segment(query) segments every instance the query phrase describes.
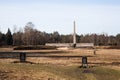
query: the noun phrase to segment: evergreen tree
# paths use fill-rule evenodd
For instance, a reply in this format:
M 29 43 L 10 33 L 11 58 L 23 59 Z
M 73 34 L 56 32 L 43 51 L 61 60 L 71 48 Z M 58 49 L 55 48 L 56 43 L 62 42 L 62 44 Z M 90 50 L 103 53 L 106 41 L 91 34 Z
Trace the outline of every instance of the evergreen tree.
M 13 44 L 13 40 L 11 32 L 9 28 L 8 27 L 8 32 L 6 34 L 6 41 L 7 45 L 12 45 Z

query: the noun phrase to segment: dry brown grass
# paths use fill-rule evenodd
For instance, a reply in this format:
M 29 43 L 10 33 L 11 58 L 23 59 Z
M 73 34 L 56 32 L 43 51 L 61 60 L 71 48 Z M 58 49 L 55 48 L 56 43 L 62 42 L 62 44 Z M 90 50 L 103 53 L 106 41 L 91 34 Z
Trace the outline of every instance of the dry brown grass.
M 113 64 L 115 63 L 119 63 L 120 61 L 120 50 L 118 49 L 99 49 L 96 51 L 96 55 L 93 54 L 93 51 L 95 50 L 91 49 L 68 49 L 66 50 L 30 50 L 22 51 L 22 52 L 31 52 L 35 53 L 33 52 L 44 53 L 41 55 L 45 57 L 42 57 L 31 57 L 27 58 L 27 60 L 35 63 L 41 63 L 48 64 L 63 65 L 80 65 L 81 63 L 81 56 L 91 56 L 93 57 L 88 57 L 88 61 L 90 64 L 88 65 L 103 65 L 103 66 L 108 64 L 109 66 L 111 63 L 111 66 L 113 62 Z M 51 53 L 49 54 L 44 54 L 45 52 L 47 53 Z M 57 57 L 50 57 L 52 56 L 59 56 Z M 21 51 L 20 49 L 18 52 L 21 52 Z M 14 52 L 16 52 L 15 49 Z M 46 57 L 44 56 L 48 56 Z M 62 57 L 59 57 L 60 56 Z M 118 65 L 119 67 L 119 64 Z
M 43 57 L 29 57 L 28 56 L 27 61 L 30 61 L 36 63 L 54 64 L 61 65 L 80 65 L 81 61 L 81 56 L 91 56 L 93 57 L 88 57 L 88 62 L 91 64 L 98 65 L 102 65 L 100 64 L 105 65 L 115 63 L 120 63 L 120 50 L 118 49 L 99 49 L 96 51 L 96 55 L 93 54 L 93 51 L 95 50 L 91 49 L 75 49 L 59 50 L 16 50 L 18 51 L 14 50 L 5 48 L 0 48 L 0 52 L 4 51 L 5 52 L 10 52 L 8 51 L 17 52 L 26 52 L 37 53 L 35 52 L 41 53 L 40 56 L 45 56 Z M 5 60 L 4 58 L 4 60 L 8 62 L 10 61 L 14 61 L 14 59 L 11 60 L 7 59 Z M 2 60 L 2 59 L 0 60 L 1 62 Z M 48 57 L 45 57 L 46 56 Z M 54 57 L 55 56 L 57 57 Z
M 33 52 L 44 53 L 41 55 L 45 57 L 42 57 L 28 57 L 27 60 L 28 61 L 39 64 L 50 64 L 60 66 L 80 66 L 81 64 L 81 56 L 90 56 L 92 57 L 88 57 L 88 61 L 90 67 L 92 65 L 97 66 L 101 66 L 107 68 L 113 69 L 115 70 L 119 70 L 120 72 L 120 50 L 118 49 L 97 49 L 96 54 L 95 56 L 93 53 L 94 49 L 69 49 L 63 50 L 65 49 L 59 50 L 28 50 L 20 51 L 22 50 L 17 51 L 10 49 L 5 48 L 1 48 L 0 51 L 7 52 L 11 51 L 14 52 L 31 52 L 35 53 Z M 53 74 L 47 72 L 41 71 L 40 73 L 32 74 L 34 73 L 30 73 L 28 74 L 34 77 L 32 78 L 40 77 L 40 80 L 48 80 L 49 76 L 51 78 L 53 77 L 57 77 L 53 79 L 58 80 L 60 79 L 59 76 L 57 76 Z M 15 61 L 18 61 L 18 59 L 0 59 L 0 63 L 4 63 L 8 64 Z M 15 76 L 22 75 L 21 73 L 17 72 Z M 28 76 L 27 74 L 24 76 Z M 19 76 L 20 78 L 22 77 L 20 76 Z M 47 78 L 44 77 L 48 76 L 47 77 Z M 46 57 L 44 56 L 48 56 Z M 41 78 L 40 76 L 41 74 Z M 44 54 L 45 53 L 47 54 Z M 60 56 L 62 57 L 59 57 Z

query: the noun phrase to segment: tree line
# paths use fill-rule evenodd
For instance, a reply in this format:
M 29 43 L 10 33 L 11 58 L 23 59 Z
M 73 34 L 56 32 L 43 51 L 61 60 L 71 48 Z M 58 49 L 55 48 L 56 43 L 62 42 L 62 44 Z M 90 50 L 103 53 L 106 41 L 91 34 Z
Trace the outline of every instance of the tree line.
M 50 33 L 42 32 L 36 29 L 34 29 L 34 24 L 32 22 L 28 22 L 25 26 L 23 30 L 15 31 L 14 32 L 12 35 L 10 30 L 9 28 L 6 34 L 2 34 L 4 33 L 0 32 L 0 46 L 11 45 L 15 46 L 26 45 L 45 45 L 45 43 L 72 43 L 73 41 L 73 36 L 72 34 L 66 35 L 61 35 L 56 31 L 52 33 Z M 77 43 L 94 43 L 97 47 L 98 45 L 101 46 L 120 46 L 120 34 L 117 34 L 115 37 L 114 35 L 108 36 L 108 35 L 104 33 L 105 34 L 94 34 L 78 35 L 78 34 L 76 35 L 77 39 Z

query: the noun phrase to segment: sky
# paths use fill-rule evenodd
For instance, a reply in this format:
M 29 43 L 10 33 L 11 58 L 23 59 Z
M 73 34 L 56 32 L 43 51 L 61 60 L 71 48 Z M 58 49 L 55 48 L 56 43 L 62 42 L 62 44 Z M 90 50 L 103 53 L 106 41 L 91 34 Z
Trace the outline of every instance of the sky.
M 37 30 L 48 32 L 46 33 L 51 33 L 55 31 L 57 31 L 61 34 L 72 34 L 73 32 L 73 22 L 76 21 L 76 30 L 77 34 L 87 34 L 98 33 L 96 34 L 106 33 L 109 35 L 115 35 L 119 33 L 120 33 L 120 0 L 0 0 L 0 31 L 4 33 L 6 33 L 8 28 L 10 28 L 13 33 L 14 31 L 14 27 L 18 28 L 15 30 L 19 30 L 25 26 L 27 22 L 31 22 L 36 26 L 33 28 L 39 29 Z

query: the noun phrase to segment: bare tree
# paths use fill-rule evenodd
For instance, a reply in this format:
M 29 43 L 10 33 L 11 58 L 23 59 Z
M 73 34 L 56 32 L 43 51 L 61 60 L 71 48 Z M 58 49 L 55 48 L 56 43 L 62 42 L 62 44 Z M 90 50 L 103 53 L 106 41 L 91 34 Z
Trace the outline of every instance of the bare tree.
M 33 38 L 34 34 L 33 36 L 33 30 L 34 24 L 31 22 L 29 22 L 25 25 L 24 32 L 22 39 L 24 44 L 27 45 L 32 45 L 33 43 L 32 44 Z

